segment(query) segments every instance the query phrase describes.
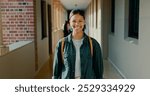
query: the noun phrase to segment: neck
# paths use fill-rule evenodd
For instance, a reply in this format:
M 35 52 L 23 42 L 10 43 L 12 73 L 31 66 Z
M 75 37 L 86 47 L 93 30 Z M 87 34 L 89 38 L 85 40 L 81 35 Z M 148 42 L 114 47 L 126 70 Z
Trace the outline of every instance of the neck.
M 81 32 L 73 32 L 72 35 L 73 39 L 79 40 L 82 39 L 83 35 L 83 31 Z

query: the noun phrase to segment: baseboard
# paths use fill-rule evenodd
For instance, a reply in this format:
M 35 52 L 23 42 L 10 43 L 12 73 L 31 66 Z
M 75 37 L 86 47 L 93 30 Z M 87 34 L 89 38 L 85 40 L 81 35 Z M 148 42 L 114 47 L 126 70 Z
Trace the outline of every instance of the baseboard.
M 121 72 L 119 68 L 114 64 L 110 58 L 107 58 L 108 62 L 114 67 L 123 79 L 127 79 L 125 75 Z

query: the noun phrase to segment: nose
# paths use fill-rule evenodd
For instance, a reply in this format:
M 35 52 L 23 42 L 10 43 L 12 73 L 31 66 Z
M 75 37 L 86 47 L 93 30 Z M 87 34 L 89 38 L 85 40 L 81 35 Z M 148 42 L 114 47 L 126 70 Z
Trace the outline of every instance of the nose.
M 80 25 L 80 22 L 75 22 L 75 25 Z

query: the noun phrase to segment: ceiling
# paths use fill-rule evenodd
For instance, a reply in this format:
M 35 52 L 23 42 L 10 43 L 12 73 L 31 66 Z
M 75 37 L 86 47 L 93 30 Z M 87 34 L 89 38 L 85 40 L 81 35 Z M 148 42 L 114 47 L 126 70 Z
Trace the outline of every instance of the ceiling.
M 60 1 L 64 6 L 67 10 L 78 9 L 82 9 L 82 10 L 86 9 L 89 4 L 91 0 L 60 0 Z

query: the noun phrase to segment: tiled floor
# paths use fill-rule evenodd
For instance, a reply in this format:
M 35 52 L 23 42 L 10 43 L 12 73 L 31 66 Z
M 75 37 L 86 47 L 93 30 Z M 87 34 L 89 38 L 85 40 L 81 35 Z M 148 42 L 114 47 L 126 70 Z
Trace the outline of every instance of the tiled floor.
M 112 65 L 106 60 L 104 60 L 104 79 L 122 79 L 122 77 L 120 75 Z M 36 79 L 51 79 L 52 75 L 52 59 L 48 61 L 47 61 L 45 65 L 44 63 L 44 65 L 39 72 L 35 78 Z

